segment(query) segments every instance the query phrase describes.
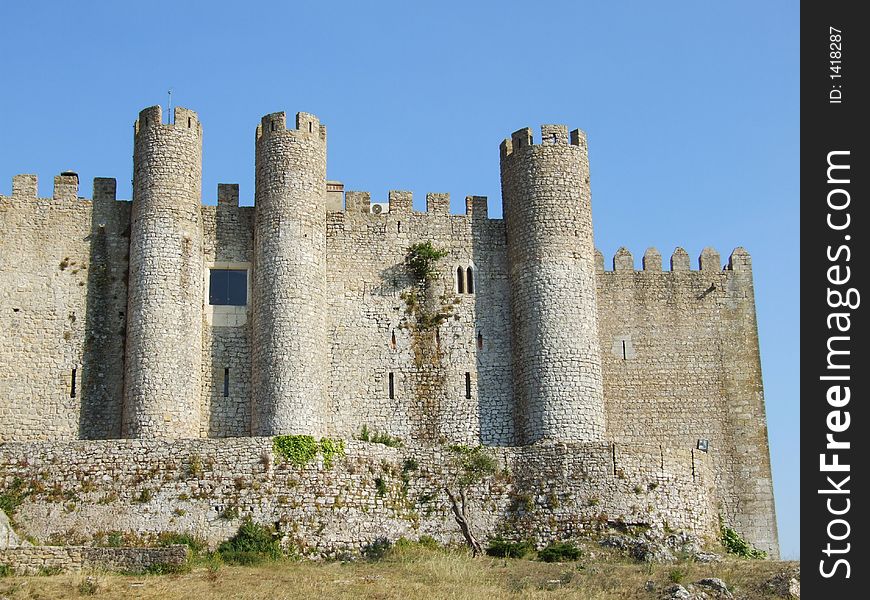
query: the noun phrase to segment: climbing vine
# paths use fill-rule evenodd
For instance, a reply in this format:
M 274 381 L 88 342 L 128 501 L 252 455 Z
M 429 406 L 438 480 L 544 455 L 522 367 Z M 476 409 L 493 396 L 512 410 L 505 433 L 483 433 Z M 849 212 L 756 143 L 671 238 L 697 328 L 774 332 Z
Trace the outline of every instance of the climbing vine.
M 318 452 L 323 456 L 324 463 L 327 467 L 331 466 L 335 457 L 344 455 L 344 442 L 340 440 L 335 440 L 328 438 L 323 438 L 319 441 L 308 435 L 282 435 L 273 437 L 273 453 L 297 466 L 303 466 L 317 456 Z

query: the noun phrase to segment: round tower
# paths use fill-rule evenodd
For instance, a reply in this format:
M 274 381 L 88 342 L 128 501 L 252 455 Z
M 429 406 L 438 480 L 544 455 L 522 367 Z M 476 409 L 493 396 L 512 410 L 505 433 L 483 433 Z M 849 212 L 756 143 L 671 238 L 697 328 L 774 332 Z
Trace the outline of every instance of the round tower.
M 569 138 L 567 126 L 546 124 L 542 129 L 542 144 L 533 145 L 531 129 L 518 130 L 501 144 L 501 181 L 508 256 L 517 431 L 521 443 L 529 444 L 542 439 L 569 441 L 603 440 L 605 426 L 601 361 L 598 335 L 595 270 L 586 134 L 579 130 L 572 131 Z
M 133 197 L 130 240 L 123 436 L 137 438 L 199 438 L 200 419 L 203 288 L 201 204 L 202 131 L 196 113 L 180 107 L 174 109 L 174 123 L 163 124 L 161 107 L 155 106 L 141 111 L 135 124 Z
M 252 382 L 253 386 L 252 431 L 254 435 L 300 434 L 321 435 L 325 433 L 326 401 L 327 341 L 325 315 L 326 256 L 326 129 L 313 114 L 298 113 L 294 130 L 287 128 L 285 112 L 264 116 L 256 131 L 256 171 L 252 338 Z

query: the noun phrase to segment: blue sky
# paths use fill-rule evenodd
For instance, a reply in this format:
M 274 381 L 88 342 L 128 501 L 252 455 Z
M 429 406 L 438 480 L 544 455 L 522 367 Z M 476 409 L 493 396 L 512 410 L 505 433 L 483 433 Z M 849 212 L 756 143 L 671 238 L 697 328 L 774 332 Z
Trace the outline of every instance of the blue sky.
M 174 103 L 198 110 L 204 129 L 204 201 L 215 203 L 217 182 L 240 182 L 243 203 L 253 203 L 254 129 L 261 115 L 278 110 L 315 112 L 329 128 L 328 176 L 385 201 L 388 189 L 411 189 L 420 208 L 426 192 L 451 192 L 454 213 L 463 211 L 465 195 L 489 195 L 491 215 L 500 216 L 498 143 L 515 128 L 560 122 L 588 131 L 596 243 L 608 260 L 622 244 L 632 251 L 638 266 L 645 247 L 656 246 L 666 259 L 677 245 L 687 249 L 695 262 L 703 246 L 717 247 L 725 260 L 733 247 L 744 246 L 752 253 L 780 538 L 784 557 L 798 557 L 799 337 L 799 14 L 796 2 L 487 2 L 160 2 L 37 2 L 0 4 L 0 74 L 5 87 L 0 97 L 0 193 L 10 193 L 14 173 L 38 172 L 41 195 L 51 195 L 51 177 L 66 168 L 80 172 L 86 197 L 94 176 L 117 177 L 120 197 L 131 197 L 132 124 L 140 108 L 164 102 L 171 86 Z

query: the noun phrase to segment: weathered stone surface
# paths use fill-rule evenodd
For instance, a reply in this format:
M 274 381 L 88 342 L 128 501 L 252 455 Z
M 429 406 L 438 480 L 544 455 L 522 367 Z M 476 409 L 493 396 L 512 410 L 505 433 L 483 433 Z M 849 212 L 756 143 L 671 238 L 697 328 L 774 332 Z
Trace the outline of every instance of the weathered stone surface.
M 159 548 L 103 548 L 80 546 L 31 546 L 0 550 L 0 564 L 7 565 L 18 575 L 34 575 L 38 574 L 71 571 L 76 572 L 86 569 L 94 569 L 136 573 L 141 573 L 154 566 L 159 565 L 172 567 L 182 565 L 187 561 L 188 548 L 182 544 Z
M 357 551 L 379 538 L 432 536 L 440 542 L 462 542 L 443 489 L 455 481 L 457 451 L 429 446 L 390 448 L 376 443 L 348 442 L 346 454 L 327 467 L 320 456 L 301 467 L 274 457 L 271 437 L 173 441 L 137 440 L 70 442 L 11 442 L 0 446 L 0 464 L 5 465 L 4 487 L 16 480 L 28 483 L 17 516 L 25 532 L 42 541 L 87 543 L 115 531 L 148 537 L 164 532 L 189 532 L 214 546 L 233 535 L 244 517 L 277 528 L 307 553 L 332 555 Z M 597 531 L 602 526 L 632 523 L 658 530 L 662 539 L 664 524 L 708 537 L 715 535 L 717 523 L 708 462 L 687 452 L 669 455 L 662 466 L 659 446 L 616 447 L 601 442 L 497 448 L 490 451 L 497 464 L 494 473 L 468 489 L 469 513 L 474 530 L 482 540 L 500 533 L 521 539 L 531 538 L 542 546 L 551 541 Z
M 11 548 L 16 548 L 22 546 L 27 546 L 31 545 L 27 541 L 23 540 L 17 535 L 4 511 L 0 510 L 0 550 Z

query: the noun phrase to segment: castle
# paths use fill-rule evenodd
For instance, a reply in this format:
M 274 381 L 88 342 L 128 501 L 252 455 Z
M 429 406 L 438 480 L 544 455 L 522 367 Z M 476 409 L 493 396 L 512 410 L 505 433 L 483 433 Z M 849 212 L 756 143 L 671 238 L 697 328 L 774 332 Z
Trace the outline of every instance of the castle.
M 447 194 L 426 194 L 426 213 L 413 211 L 410 192 L 391 191 L 387 203 L 372 202 L 369 193 L 348 191 L 326 178 L 327 130 L 313 114 L 299 113 L 289 128 L 284 113 L 267 114 L 256 128 L 256 205 L 240 207 L 238 185 L 219 184 L 216 207 L 201 203 L 202 126 L 195 112 L 177 107 L 167 124 L 158 105 L 141 111 L 134 127 L 133 202 L 116 201 L 114 179 L 95 178 L 91 201 L 78 196 L 78 175 L 68 172 L 55 177 L 53 198 L 38 198 L 36 175 L 15 176 L 11 196 L 0 196 L 0 440 L 8 472 L 50 462 L 56 452 L 69 452 L 83 469 L 100 454 L 198 448 L 227 453 L 227 470 L 248 439 L 295 433 L 355 439 L 363 427 L 421 445 L 477 444 L 529 456 L 575 448 L 577 470 L 600 463 L 607 490 L 624 514 L 659 511 L 653 499 L 641 507 L 621 481 L 627 473 L 675 483 L 670 496 L 651 483 L 642 490 L 697 529 L 711 531 L 718 513 L 757 546 L 778 553 L 750 256 L 738 247 L 723 266 L 716 251 L 705 248 L 694 270 L 686 251 L 676 248 L 665 271 L 658 250 L 647 249 L 639 272 L 630 251 L 619 249 L 609 270 L 594 246 L 586 134 L 560 125 L 544 125 L 536 141 L 530 128 L 517 131 L 500 145 L 503 219 L 488 219 L 486 197 L 468 196 L 464 215 L 450 214 Z M 405 263 L 410 246 L 424 241 L 445 252 L 425 298 L 414 297 L 415 281 Z M 439 318 L 426 324 L 413 300 L 426 304 Z M 29 466 L 20 466 L 14 454 L 31 456 Z M 32 519 L 46 519 L 34 504 Z

